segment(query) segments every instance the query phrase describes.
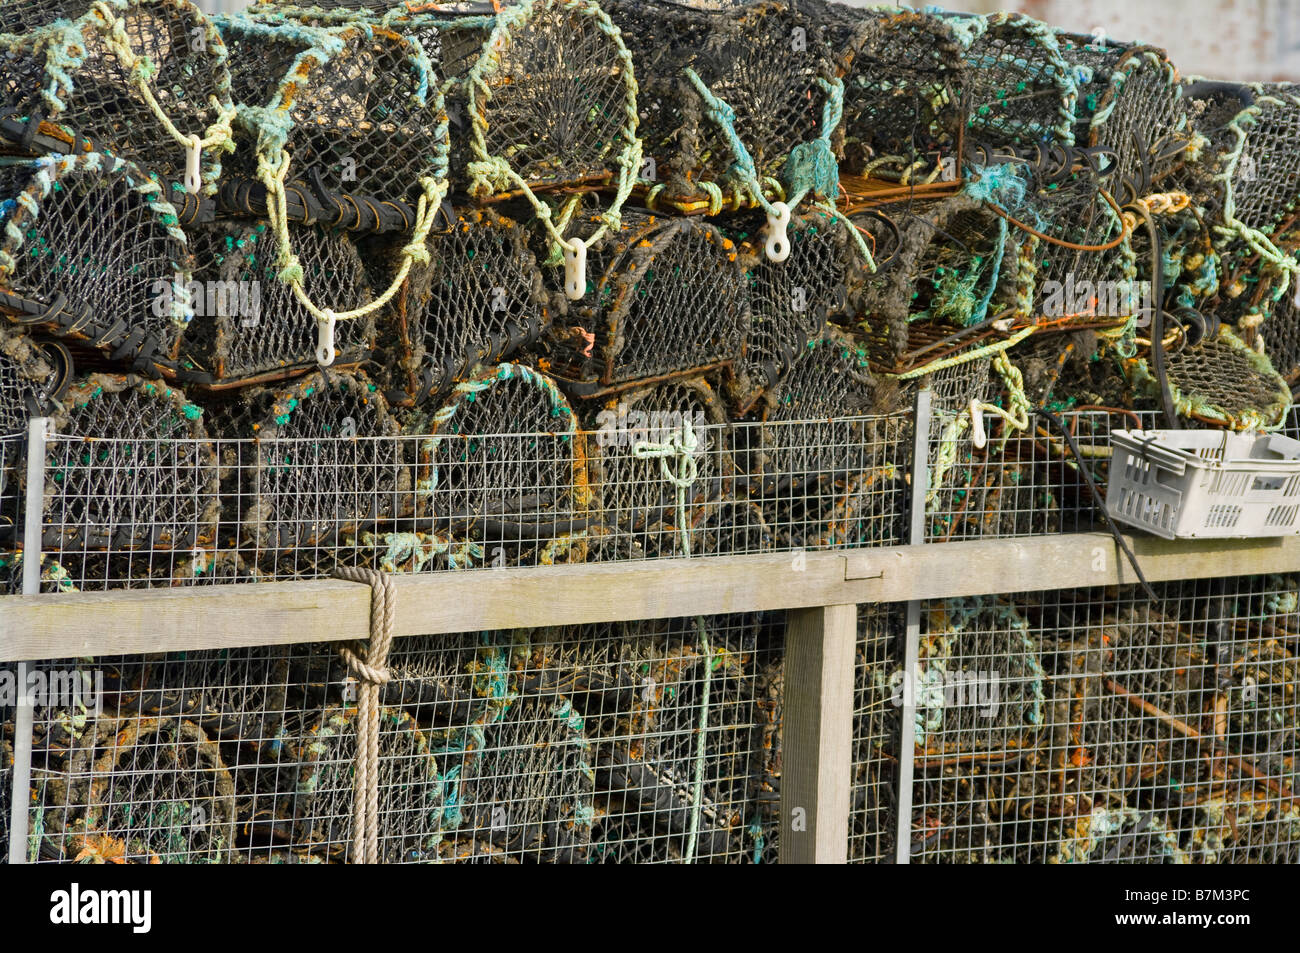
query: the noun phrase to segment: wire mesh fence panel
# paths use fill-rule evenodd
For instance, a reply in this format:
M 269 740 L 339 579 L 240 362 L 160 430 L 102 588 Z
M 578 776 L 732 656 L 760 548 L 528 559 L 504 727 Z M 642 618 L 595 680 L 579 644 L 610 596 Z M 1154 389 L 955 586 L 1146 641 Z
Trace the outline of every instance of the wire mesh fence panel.
M 368 567 L 396 573 L 568 564 L 690 555 L 733 555 L 900 543 L 908 503 L 909 427 L 905 414 L 814 420 L 728 421 L 719 393 L 703 379 L 682 379 L 619 395 L 605 408 L 585 407 L 586 421 L 537 373 L 517 365 L 502 365 L 462 383 L 439 410 L 390 410 L 377 386 L 360 372 L 325 371 L 276 387 L 246 389 L 239 397 L 206 400 L 204 413 L 167 385 L 99 374 L 73 386 L 68 413 L 56 419 L 57 435 L 46 445 L 42 572 L 51 592 L 329 577 L 341 567 Z M 24 435 L 4 441 L 10 460 L 0 493 L 6 589 L 20 585 Z
M 378 824 L 381 861 L 494 863 L 769 862 L 775 859 L 782 703 L 783 614 L 690 617 L 656 622 L 411 637 L 395 643 L 380 701 Z M 348 862 L 352 859 L 358 720 L 357 681 L 333 645 L 310 644 L 47 662 L 37 666 L 31 824 L 33 861 L 124 863 Z M 0 732 L 0 773 L 9 767 L 9 709 Z
M 895 673 L 900 669 L 905 645 L 905 613 L 902 604 L 859 606 L 855 664 L 852 763 L 848 857 L 850 863 L 894 863 L 896 856 L 898 821 L 897 795 L 899 783 L 900 728 L 899 707 L 903 700 Z
M 1154 602 L 1136 588 L 1089 589 L 930 602 L 924 611 L 918 666 L 911 676 L 897 668 L 893 677 L 914 694 L 916 739 L 910 853 L 913 862 L 974 863 L 1293 863 L 1300 854 L 1300 808 L 1294 798 L 1297 764 L 1296 643 L 1298 584 L 1295 576 L 1255 576 L 1159 584 Z

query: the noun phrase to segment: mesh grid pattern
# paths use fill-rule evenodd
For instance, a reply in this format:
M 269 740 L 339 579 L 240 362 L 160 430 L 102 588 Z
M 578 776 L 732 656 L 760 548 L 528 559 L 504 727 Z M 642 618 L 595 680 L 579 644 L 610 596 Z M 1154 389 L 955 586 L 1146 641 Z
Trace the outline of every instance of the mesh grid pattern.
M 0 302 L 14 320 L 111 351 L 117 359 L 137 359 L 138 370 L 151 370 L 155 362 L 173 359 L 181 332 L 179 284 L 190 281 L 193 266 L 184 235 L 175 225 L 175 211 L 141 170 L 121 161 L 92 154 L 80 157 L 33 160 L 20 194 L 13 194 L 0 253 Z
M 173 183 L 183 179 L 187 154 L 166 129 L 138 89 L 133 76 L 107 42 L 114 24 L 101 11 L 111 11 L 133 53 L 147 59 L 153 68 L 147 74 L 150 91 L 172 124 L 184 135 L 204 137 L 218 117 L 217 106 L 230 106 L 230 78 L 224 46 L 208 20 L 189 0 L 114 0 L 94 10 L 88 2 L 50 3 L 15 0 L 0 16 L 0 33 L 13 33 L 19 42 L 5 56 L 6 74 L 0 85 L 17 116 L 46 118 L 116 155 L 141 163 Z M 221 162 L 211 150 L 205 150 L 200 164 L 204 187 L 214 185 Z
M 1295 580 L 1290 577 L 1250 577 L 1160 585 L 1158 605 L 1131 589 L 1073 591 L 984 600 L 976 613 L 964 602 L 931 603 L 916 687 L 917 757 L 913 796 L 911 862 L 1165 863 L 1288 862 L 1296 854 L 1296 811 L 1291 803 L 1296 753 L 1295 701 L 1286 688 L 1296 665 L 1285 641 L 1295 622 Z M 926 646 L 959 631 L 941 676 L 926 661 Z M 1018 673 L 1007 668 L 1018 656 L 1030 665 Z M 1027 688 L 1036 702 L 1025 706 Z
M 307 312 L 289 286 L 278 280 L 275 267 L 276 241 L 267 223 L 223 223 L 197 227 L 189 234 L 196 263 L 194 275 L 204 300 L 194 302 L 196 316 L 187 327 L 181 347 L 182 374 L 221 384 L 246 384 L 312 367 L 316 360 L 316 319 Z M 366 303 L 371 296 L 362 261 L 348 236 L 313 227 L 292 228 L 294 249 L 303 267 L 304 290 L 313 301 L 329 300 L 336 311 L 347 311 Z M 335 364 L 355 365 L 369 356 L 375 335 L 374 320 L 370 315 L 337 324 Z
M 431 259 L 429 265 L 416 266 L 392 308 L 384 341 L 399 369 L 395 387 L 417 403 L 444 395 L 448 387 L 480 362 L 494 362 L 537 340 L 550 322 L 551 303 L 544 290 L 541 271 L 523 230 L 514 221 L 489 210 L 463 209 L 446 232 L 435 232 L 428 241 Z
M 735 243 L 716 227 L 700 219 L 627 212 L 622 227 L 589 262 L 589 299 L 570 309 L 567 326 L 554 333 L 550 367 L 576 391 L 588 394 L 668 376 L 695 373 L 739 359 L 748 336 L 751 297 Z
M 382 199 L 409 199 L 419 195 L 418 179 L 437 174 L 448 153 L 446 115 L 436 113 L 433 91 L 439 84 L 423 51 L 415 42 L 389 29 L 377 26 L 324 28 L 282 23 L 277 16 L 265 22 L 220 16 L 215 21 L 230 51 L 233 99 L 243 107 L 236 128 L 237 150 L 227 163 L 232 173 L 249 180 L 257 177 L 258 156 L 283 136 L 285 149 L 293 156 L 290 182 L 309 188 L 313 172 L 325 188 L 336 193 L 357 193 Z
M 963 48 L 943 19 L 916 13 L 855 10 L 839 4 L 826 4 L 828 19 L 845 18 L 854 23 L 849 36 L 837 36 L 831 47 L 844 67 L 844 163 L 846 170 L 907 181 L 917 162 L 925 162 L 924 169 L 940 166 L 942 158 L 956 155 L 964 121 L 961 98 L 966 81 Z
M 773 614 L 399 639 L 380 715 L 380 854 L 386 862 L 671 862 L 689 855 L 701 862 L 768 862 L 773 859 L 780 766 L 780 677 L 785 619 Z M 356 687 L 332 645 L 305 645 L 49 663 L 41 670 L 51 678 L 84 672 L 89 706 L 37 708 L 32 831 L 40 860 L 124 863 L 192 862 L 340 862 L 350 858 Z M 693 794 L 697 760 L 702 754 L 701 796 Z
M 639 130 L 646 155 L 655 159 L 656 178 L 665 186 L 663 201 L 699 199 L 699 182 L 711 182 L 743 199 L 744 191 L 728 179 L 728 167 L 736 159 L 706 105 L 683 71 L 691 68 L 711 92 L 734 110 L 734 130 L 749 154 L 759 178 L 778 179 L 793 148 L 820 136 L 825 92 L 819 81 L 828 82 L 835 76 L 834 64 L 817 27 L 792 4 L 760 2 L 737 9 L 712 10 L 666 0 L 628 2 L 613 0 L 604 4 L 630 50 L 641 86 Z

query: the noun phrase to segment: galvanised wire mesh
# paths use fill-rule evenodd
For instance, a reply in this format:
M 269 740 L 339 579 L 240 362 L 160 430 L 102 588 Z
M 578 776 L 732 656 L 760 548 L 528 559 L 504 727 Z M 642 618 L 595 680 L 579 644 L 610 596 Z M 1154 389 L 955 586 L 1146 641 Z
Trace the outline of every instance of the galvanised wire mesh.
M 909 852 L 913 863 L 1293 863 L 1300 854 L 1300 811 L 1295 802 L 1297 731 L 1295 639 L 1298 591 L 1295 576 L 1255 576 L 1159 584 L 1154 603 L 1136 587 L 1100 588 L 929 602 L 923 609 L 918 668 L 910 679 L 896 666 L 889 676 L 915 699 L 915 770 Z
M 379 746 L 379 840 L 383 862 L 548 863 L 699 862 L 756 863 L 774 860 L 780 777 L 781 666 L 786 623 L 779 614 L 692 617 L 651 622 L 410 637 L 396 641 L 390 660 L 393 678 L 383 686 Z M 37 670 L 48 690 L 35 707 L 31 825 L 33 861 L 124 863 L 331 863 L 351 860 L 357 685 L 333 646 L 320 643 L 48 662 Z M 8 747 L 1 747 L 0 772 L 7 766 Z
M 728 421 L 708 381 L 685 379 L 622 395 L 605 407 L 587 407 L 582 418 L 523 368 L 503 377 L 501 369 L 470 382 L 429 420 L 412 416 L 404 434 L 374 384 L 361 375 L 335 371 L 246 395 L 188 419 L 183 405 L 147 393 L 148 386 L 177 395 L 175 389 L 141 383 L 119 394 L 87 396 L 87 402 L 132 400 L 136 416 L 154 412 L 167 436 L 92 435 L 61 426 L 48 446 L 43 558 L 51 587 L 67 591 L 327 577 L 340 567 L 367 567 L 402 573 L 632 560 L 679 555 L 731 555 L 901 543 L 908 498 L 910 427 L 905 413 L 826 420 Z M 20 476 L 14 466 L 5 498 L 21 541 Z M 685 438 L 692 442 L 686 457 L 671 449 Z M 10 442 L 19 454 L 25 437 Z
M 895 863 L 897 846 L 900 736 L 898 680 L 891 677 L 902 667 L 906 642 L 906 609 L 901 603 L 858 606 L 858 630 L 855 650 L 852 763 L 848 857 L 850 863 Z

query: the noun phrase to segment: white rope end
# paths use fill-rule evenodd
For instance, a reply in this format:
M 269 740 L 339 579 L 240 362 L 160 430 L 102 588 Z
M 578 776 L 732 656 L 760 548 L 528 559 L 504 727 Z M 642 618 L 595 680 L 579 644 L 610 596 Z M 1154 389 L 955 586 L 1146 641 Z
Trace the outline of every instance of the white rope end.
M 191 135 L 186 151 L 186 168 L 184 180 L 184 184 L 188 192 L 197 195 L 201 188 L 201 164 L 202 146 L 200 137 L 196 135 Z

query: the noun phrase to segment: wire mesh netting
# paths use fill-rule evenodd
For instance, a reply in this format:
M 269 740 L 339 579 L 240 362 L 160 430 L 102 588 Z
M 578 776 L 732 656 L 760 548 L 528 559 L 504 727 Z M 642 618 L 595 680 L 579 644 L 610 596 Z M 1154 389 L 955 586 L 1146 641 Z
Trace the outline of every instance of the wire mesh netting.
M 227 50 L 209 19 L 187 0 L 59 0 L 13 0 L 0 15 L 0 49 L 5 67 L 3 81 L 5 107 L 0 136 L 28 155 L 105 151 L 145 165 L 170 184 L 184 182 L 192 137 L 204 142 L 198 158 L 198 182 L 188 183 L 189 192 L 213 193 L 221 168 L 221 148 L 229 138 L 228 124 L 232 110 Z
M 604 4 L 628 46 L 639 80 L 640 131 L 645 155 L 654 160 L 653 173 L 641 177 L 653 181 L 652 201 L 688 210 L 715 208 L 726 200 L 738 206 L 754 204 L 753 184 L 736 175 L 734 164 L 748 164 L 762 189 L 776 185 L 779 194 L 795 194 L 804 184 L 799 163 L 791 160 L 797 149 L 830 137 L 823 113 L 837 78 L 832 54 L 815 23 L 794 4 L 767 2 L 715 8 L 666 0 L 611 0 Z
M 384 367 L 392 367 L 392 387 L 388 396 L 418 404 L 443 397 L 454 382 L 461 379 L 479 363 L 497 361 L 538 340 L 550 323 L 555 302 L 544 290 L 542 272 L 520 225 L 491 210 L 463 209 L 445 231 L 435 231 L 428 240 L 430 262 L 413 268 L 385 321 L 381 345 L 389 351 Z
M 780 679 L 785 619 L 776 614 L 681 618 L 661 622 L 413 637 L 396 642 L 380 715 L 379 827 L 383 861 L 466 863 L 768 862 L 773 858 L 780 765 Z M 56 690 L 38 700 L 33 758 L 32 860 L 118 863 L 347 862 L 352 848 L 353 770 L 357 731 L 356 684 L 332 645 L 308 644 L 47 663 L 39 671 Z
M 930 603 L 922 617 L 918 670 L 909 678 L 895 654 L 875 663 L 860 656 L 859 682 L 879 685 L 867 702 L 859 701 L 859 748 L 880 733 L 862 714 L 877 707 L 898 713 L 903 699 L 914 698 L 916 744 L 909 851 L 912 862 L 973 863 L 1293 863 L 1300 845 L 1294 791 L 1297 723 L 1293 690 L 1296 585 L 1294 577 L 1263 576 L 1158 585 L 1156 603 L 1135 589 L 1089 589 Z M 871 805 L 871 775 L 859 780 L 854 804 Z M 869 808 L 857 807 L 858 828 L 870 824 Z
M 590 294 L 586 300 L 570 306 L 568 317 L 553 329 L 544 366 L 575 392 L 589 396 L 667 377 L 698 373 L 739 360 L 749 334 L 751 294 L 735 243 L 712 224 L 699 219 L 630 212 L 624 215 L 621 229 L 606 237 L 604 245 L 593 249 L 589 267 Z
M 275 276 L 275 236 L 266 221 L 252 222 L 223 222 L 197 227 L 190 233 L 197 286 L 189 296 L 194 318 L 187 327 L 180 349 L 180 377 L 217 389 L 255 384 L 312 368 L 316 362 L 316 321 L 289 288 Z M 372 297 L 362 261 L 348 236 L 318 227 L 294 227 L 290 231 L 303 270 L 306 293 L 314 299 L 334 301 L 340 310 L 353 310 Z M 370 357 L 375 335 L 375 321 L 369 316 L 340 323 L 335 341 L 336 365 L 356 365 Z
M 141 169 L 126 162 L 92 153 L 84 156 L 16 160 L 3 168 L 4 201 L 0 203 L 5 235 L 0 247 L 0 307 L 13 323 L 42 330 L 92 347 L 140 372 L 156 376 L 162 366 L 173 363 L 181 333 L 190 316 L 187 300 L 193 265 L 185 234 L 177 224 L 177 213 L 160 186 Z

